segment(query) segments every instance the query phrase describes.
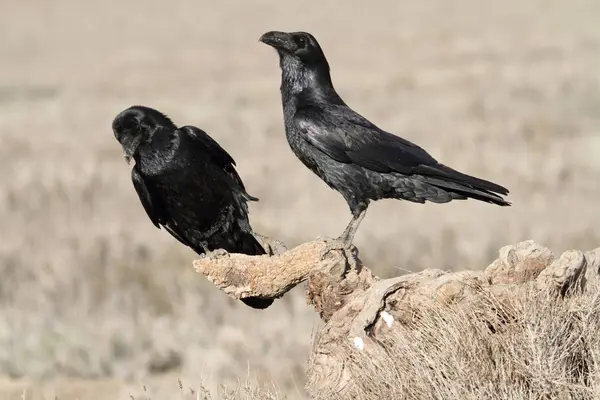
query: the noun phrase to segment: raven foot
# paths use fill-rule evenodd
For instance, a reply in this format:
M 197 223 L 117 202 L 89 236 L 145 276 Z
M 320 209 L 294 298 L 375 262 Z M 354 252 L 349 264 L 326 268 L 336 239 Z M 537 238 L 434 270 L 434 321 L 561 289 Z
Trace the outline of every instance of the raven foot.
M 332 251 L 336 251 L 340 250 L 340 251 L 344 252 L 349 249 L 349 245 L 339 238 L 332 239 L 330 238 L 319 238 L 323 240 L 326 244 L 325 248 L 321 251 L 320 256 L 320 260 L 324 260 L 328 253 Z
M 204 248 L 205 253 L 201 255 L 201 258 L 208 258 L 212 260 L 228 257 L 229 253 L 225 250 L 220 248 L 211 251 L 206 248 Z

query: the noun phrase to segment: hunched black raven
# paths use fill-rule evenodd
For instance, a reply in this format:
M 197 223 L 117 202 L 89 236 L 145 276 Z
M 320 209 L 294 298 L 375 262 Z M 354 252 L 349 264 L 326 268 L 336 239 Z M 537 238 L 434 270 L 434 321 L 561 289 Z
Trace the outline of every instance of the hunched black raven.
M 267 254 L 254 236 L 248 220 L 248 201 L 259 200 L 248 194 L 240 177 L 234 167 L 235 163 L 231 156 L 203 130 L 193 126 L 177 127 L 166 115 L 152 108 L 137 105 L 124 110 L 115 117 L 112 126 L 115 137 L 122 147 L 128 165 L 132 158 L 136 161 L 131 172 L 133 185 L 149 218 L 157 228 L 162 227 L 181 243 L 191 248 L 200 255 L 222 249 L 228 252 L 252 255 Z M 273 299 L 247 298 L 241 300 L 251 308 L 264 309 L 273 303 Z
M 419 146 L 381 129 L 346 105 L 333 87 L 328 62 L 317 40 L 310 33 L 270 31 L 262 35 L 259 40 L 275 49 L 278 53 L 282 72 L 281 91 L 286 137 L 292 150 L 301 162 L 333 189 L 339 192 L 347 202 L 353 217 L 338 240 L 349 246 L 367 210 L 370 200 L 389 199 L 400 199 L 418 203 L 430 202 L 441 203 L 470 198 L 502 206 L 510 206 L 508 202 L 497 194 L 506 195 L 510 192 L 500 185 L 461 173 L 440 163 Z

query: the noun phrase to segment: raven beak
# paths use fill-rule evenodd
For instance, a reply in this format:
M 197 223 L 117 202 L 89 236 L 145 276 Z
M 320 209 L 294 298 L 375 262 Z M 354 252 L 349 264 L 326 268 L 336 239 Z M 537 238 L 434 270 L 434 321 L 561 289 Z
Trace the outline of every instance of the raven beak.
M 125 163 L 126 161 L 127 165 L 131 165 L 131 161 L 133 158 L 133 151 L 132 151 L 128 148 L 124 147 L 123 150 L 123 156 L 125 159 Z
M 262 42 L 279 50 L 284 50 L 292 52 L 296 50 L 297 47 L 290 33 L 283 32 L 277 31 L 270 31 L 263 34 L 259 39 L 260 42 Z
M 129 165 L 131 164 L 132 156 L 130 154 L 125 153 L 124 156 L 125 160 L 128 166 Z
M 136 153 L 139 145 L 142 139 L 141 135 L 136 135 L 138 136 L 133 137 L 129 134 L 124 134 L 126 135 L 121 135 L 120 140 L 121 145 L 122 149 L 122 153 L 127 164 L 130 165 L 134 156 Z

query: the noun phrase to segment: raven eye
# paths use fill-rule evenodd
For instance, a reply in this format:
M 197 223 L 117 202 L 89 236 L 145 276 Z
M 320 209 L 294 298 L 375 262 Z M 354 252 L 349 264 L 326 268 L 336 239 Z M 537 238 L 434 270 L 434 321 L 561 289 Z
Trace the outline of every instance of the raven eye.
M 302 36 L 298 37 L 298 43 L 300 46 L 301 47 L 305 47 L 307 43 L 307 41 L 306 37 Z
M 129 130 L 133 130 L 139 126 L 138 122 L 137 120 L 129 119 L 125 121 L 124 121 L 122 125 L 123 129 Z

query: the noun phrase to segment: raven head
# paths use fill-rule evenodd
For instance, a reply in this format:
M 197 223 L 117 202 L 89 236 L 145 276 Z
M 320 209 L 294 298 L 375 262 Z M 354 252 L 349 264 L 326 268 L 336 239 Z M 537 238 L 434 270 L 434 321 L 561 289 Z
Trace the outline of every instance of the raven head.
M 264 43 L 276 49 L 282 59 L 291 58 L 295 59 L 306 65 L 327 63 L 325 56 L 318 42 L 311 34 L 304 32 L 290 32 L 270 31 L 262 35 L 259 40 Z
M 148 107 L 135 105 L 123 111 L 116 116 L 112 123 L 113 132 L 117 141 L 121 144 L 126 162 L 130 164 L 132 158 L 135 154 L 142 140 L 149 137 L 157 128 L 164 127 L 173 129 L 177 129 L 173 123 L 167 116 L 156 110 Z

